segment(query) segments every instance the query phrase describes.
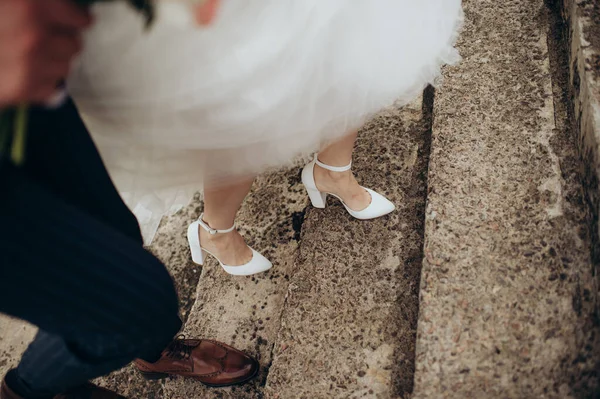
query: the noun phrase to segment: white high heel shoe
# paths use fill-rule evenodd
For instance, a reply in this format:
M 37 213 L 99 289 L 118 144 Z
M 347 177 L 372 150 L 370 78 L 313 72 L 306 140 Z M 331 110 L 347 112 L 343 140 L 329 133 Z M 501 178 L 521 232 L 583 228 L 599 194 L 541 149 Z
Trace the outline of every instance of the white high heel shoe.
M 313 161 L 306 165 L 302 172 L 302 181 L 307 191 L 312 204 L 316 208 L 325 208 L 327 195 L 332 195 L 340 200 L 350 215 L 361 220 L 366 220 L 376 218 L 390 213 L 395 210 L 395 205 L 383 196 L 370 189 L 363 187 L 371 196 L 371 203 L 365 209 L 358 211 L 352 209 L 347 206 L 341 198 L 334 194 L 318 191 L 314 177 L 314 170 L 315 164 L 324 169 L 335 172 L 343 172 L 351 169 L 352 163 L 342 167 L 334 167 L 321 163 L 318 159 L 318 154 L 315 154 Z
M 252 254 L 252 259 L 244 265 L 236 266 L 229 266 L 225 265 L 212 253 L 201 247 L 198 227 L 200 226 L 210 234 L 222 234 L 231 232 L 236 228 L 234 226 L 228 229 L 222 230 L 213 229 L 203 221 L 203 214 L 199 219 L 191 224 L 188 228 L 188 240 L 191 252 L 193 262 L 203 266 L 205 257 L 204 252 L 208 253 L 216 259 L 224 270 L 229 274 L 239 276 L 247 276 L 263 272 L 272 268 L 272 263 L 258 252 L 251 248 Z

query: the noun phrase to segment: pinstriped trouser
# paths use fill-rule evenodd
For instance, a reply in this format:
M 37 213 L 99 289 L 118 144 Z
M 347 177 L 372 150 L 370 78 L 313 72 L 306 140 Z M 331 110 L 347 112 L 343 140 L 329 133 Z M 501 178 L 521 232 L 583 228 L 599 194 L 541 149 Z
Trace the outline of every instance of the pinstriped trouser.
M 19 170 L 4 162 L 0 167 L 0 311 L 30 322 L 40 327 L 39 333 L 24 355 L 17 371 L 32 397 L 47 397 L 124 366 L 135 358 L 151 358 L 156 356 L 179 330 L 178 301 L 171 277 L 160 262 L 143 248 L 137 221 L 119 197 L 73 104 L 69 102 L 59 110 L 51 111 L 37 109 L 31 114 L 26 166 Z

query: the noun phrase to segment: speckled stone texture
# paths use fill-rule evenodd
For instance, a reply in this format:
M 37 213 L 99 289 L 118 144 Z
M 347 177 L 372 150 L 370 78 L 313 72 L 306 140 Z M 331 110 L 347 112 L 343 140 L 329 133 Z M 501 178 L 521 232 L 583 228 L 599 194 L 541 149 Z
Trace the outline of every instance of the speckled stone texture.
M 299 168 L 295 168 L 265 175 L 258 179 L 239 213 L 237 223 L 248 244 L 265 255 L 275 264 L 271 271 L 252 277 L 236 277 L 226 274 L 213 258 L 203 269 L 201 279 L 198 285 L 196 301 L 184 330 L 187 335 L 214 338 L 233 345 L 257 357 L 263 367 L 259 376 L 254 382 L 240 387 L 216 390 L 207 388 L 196 382 L 183 379 L 174 379 L 165 383 L 165 398 L 173 399 L 202 398 L 260 398 L 266 375 L 267 369 L 272 360 L 272 351 L 277 337 L 283 305 L 288 288 L 290 275 L 294 272 L 300 227 L 306 205 L 306 199 L 298 180 Z
M 204 268 L 191 263 L 185 237 L 186 226 L 200 214 L 203 205 L 199 195 L 191 205 L 163 221 L 151 250 L 167 264 L 180 293 L 186 335 L 222 339 L 260 358 L 262 369 L 258 378 L 246 386 L 209 390 L 197 382 L 177 378 L 156 382 L 145 382 L 131 366 L 97 381 L 133 399 L 240 398 L 244 399 L 333 398 L 411 398 L 416 354 L 413 398 L 587 398 L 599 396 L 600 340 L 593 269 L 597 238 L 597 115 L 597 73 L 596 15 L 598 3 L 580 0 L 555 0 L 564 5 L 573 39 L 562 56 L 560 38 L 553 36 L 558 24 L 541 0 L 465 0 L 466 26 L 460 45 L 464 63 L 446 70 L 446 83 L 436 92 L 429 176 L 427 169 L 431 115 L 420 99 L 407 108 L 386 110 L 368 125 L 360 138 L 354 164 L 360 182 L 387 195 L 399 208 L 390 216 L 367 222 L 354 221 L 334 199 L 324 211 L 310 207 L 299 180 L 300 167 L 261 175 L 241 209 L 238 224 L 250 244 L 274 261 L 274 270 L 252 278 L 227 276 L 213 259 Z M 32 326 L 0 316 L 0 374 L 15 364 L 36 330 Z M 419 275 L 422 263 L 421 308 L 417 329 Z M 578 131 L 586 171 L 582 172 L 577 149 Z M 428 206 L 424 202 L 429 177 Z M 564 90 L 571 81 L 571 97 Z
M 203 398 L 259 398 L 265 377 L 265 368 L 269 365 L 272 351 L 279 326 L 282 305 L 287 291 L 287 284 L 298 246 L 299 231 L 302 221 L 306 200 L 299 183 L 299 168 L 262 175 L 254 185 L 251 193 L 242 206 L 236 224 L 250 245 L 270 258 L 276 266 L 272 271 L 255 277 L 234 277 L 225 273 L 214 259 L 210 257 L 204 268 L 191 262 L 186 236 L 187 226 L 201 215 L 203 206 L 201 197 L 197 196 L 191 204 L 174 215 L 164 219 L 150 248 L 165 264 L 174 277 L 181 300 L 183 317 L 186 322 L 183 333 L 190 337 L 201 337 L 217 339 L 240 348 L 257 357 L 263 366 L 261 374 L 255 382 L 239 387 L 224 389 L 209 389 L 195 381 L 178 378 L 155 382 L 145 382 L 132 365 L 98 381 L 102 385 L 132 398 L 174 399 Z
M 18 362 L 23 352 L 27 347 L 34 336 L 37 330 L 36 328 L 19 320 L 13 319 L 1 314 L 0 315 L 0 376 L 4 376 L 8 370 L 14 367 Z
M 464 59 L 461 64 L 446 71 L 446 84 L 436 93 L 429 184 L 417 349 L 414 398 L 592 398 L 598 391 L 599 330 L 593 319 L 593 285 L 587 212 L 577 174 L 576 138 L 570 134 L 554 103 L 548 43 L 549 13 L 541 0 L 513 1 L 465 0 L 466 26 L 459 46 Z
M 361 135 L 355 159 L 355 169 L 364 184 L 387 194 L 399 206 L 396 214 L 375 221 L 363 222 L 352 220 L 339 203 L 333 200 L 325 211 L 308 207 L 308 199 L 300 182 L 301 160 L 297 167 L 263 175 L 258 179 L 240 211 L 237 224 L 249 244 L 273 260 L 274 268 L 267 273 L 250 278 L 228 276 L 213 259 L 202 270 L 196 293 L 190 295 L 194 304 L 188 315 L 184 333 L 189 336 L 209 337 L 229 343 L 257 357 L 262 365 L 261 374 L 254 382 L 238 387 L 211 390 L 197 382 L 180 378 L 151 383 L 143 382 L 132 367 L 100 380 L 102 384 L 134 398 L 177 399 L 200 398 L 343 398 L 356 397 L 393 398 L 406 396 L 412 388 L 418 295 L 425 199 L 426 157 L 428 153 L 427 124 L 422 112 L 422 100 L 418 99 L 405 109 L 390 108 L 372 121 Z M 196 276 L 185 269 L 197 269 L 190 261 L 184 234 L 186 225 L 200 215 L 202 203 L 198 196 L 190 206 L 164 221 L 152 248 L 175 274 L 180 291 L 190 289 Z
M 295 398 L 404 398 L 412 388 L 418 281 L 420 270 L 426 171 L 427 133 L 420 102 L 402 110 L 390 109 L 370 123 L 360 137 L 354 167 L 362 184 L 384 193 L 397 205 L 398 211 L 388 216 L 370 221 L 359 221 L 350 217 L 339 202 L 330 199 L 325 210 L 309 208 L 303 225 L 299 251 L 294 272 L 290 278 L 279 335 L 274 350 L 274 357 L 266 383 L 265 397 L 274 399 Z
M 600 213 L 600 189 L 598 185 L 600 170 L 600 2 L 596 1 L 574 0 L 561 0 L 563 15 L 567 25 L 569 64 L 568 68 L 570 73 L 569 85 L 571 97 L 574 109 L 574 120 L 579 137 L 579 148 L 585 163 L 584 174 L 584 180 L 587 197 L 592 205 L 593 221 L 593 245 L 592 254 L 596 279 L 596 313 L 600 314 L 600 303 L 598 298 L 600 263 L 600 226 L 597 221 Z

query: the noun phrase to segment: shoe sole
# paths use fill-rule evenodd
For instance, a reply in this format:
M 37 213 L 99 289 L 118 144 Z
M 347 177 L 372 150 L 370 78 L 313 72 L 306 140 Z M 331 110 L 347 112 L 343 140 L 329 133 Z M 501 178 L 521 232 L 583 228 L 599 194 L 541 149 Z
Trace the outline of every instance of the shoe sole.
M 212 384 L 204 382 L 198 378 L 187 376 L 172 374 L 175 376 L 179 376 L 184 378 L 188 378 L 196 380 L 208 387 L 214 388 L 234 386 L 240 385 L 245 383 L 256 377 L 260 370 L 260 367 L 257 367 L 253 374 L 249 376 L 245 379 L 234 383 L 226 384 Z M 141 375 L 147 380 L 159 380 L 168 378 L 171 374 L 160 373 L 156 373 L 140 371 Z

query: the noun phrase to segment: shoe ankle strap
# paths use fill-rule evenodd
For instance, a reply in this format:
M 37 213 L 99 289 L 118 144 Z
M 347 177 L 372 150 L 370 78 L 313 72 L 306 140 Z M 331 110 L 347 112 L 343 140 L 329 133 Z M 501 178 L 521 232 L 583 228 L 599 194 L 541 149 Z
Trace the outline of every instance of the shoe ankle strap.
M 352 162 L 349 164 L 345 166 L 339 167 L 327 165 L 319 161 L 318 156 L 318 154 L 315 154 L 314 158 L 317 165 L 324 169 L 335 172 L 344 172 L 350 170 L 352 166 Z
M 221 230 L 215 229 L 210 227 L 203 219 L 204 214 L 201 214 L 198 220 L 200 226 L 211 235 L 228 233 L 233 231 L 235 228 L 235 224 L 230 228 Z

